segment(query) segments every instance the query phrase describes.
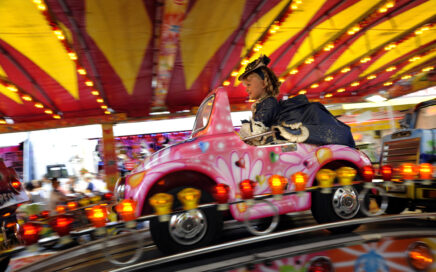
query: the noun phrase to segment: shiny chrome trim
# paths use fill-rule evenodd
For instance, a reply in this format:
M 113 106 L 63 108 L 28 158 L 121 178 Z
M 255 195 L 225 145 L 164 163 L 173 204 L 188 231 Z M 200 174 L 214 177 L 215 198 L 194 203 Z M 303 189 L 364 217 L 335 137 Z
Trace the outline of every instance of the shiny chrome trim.
M 244 224 L 251 234 L 256 235 L 265 235 L 271 233 L 276 228 L 278 224 L 280 219 L 279 216 L 279 211 L 277 207 L 269 201 L 267 200 L 256 200 L 254 204 L 252 205 L 248 205 L 246 210 L 244 214 Z M 250 220 L 252 208 L 257 204 L 259 204 L 260 203 L 264 203 L 266 204 L 272 209 L 273 213 L 272 220 L 269 226 L 264 230 L 258 230 L 250 224 Z
M 208 247 L 180 253 L 151 260 L 118 269 L 112 270 L 113 272 L 128 271 L 132 271 L 171 261 L 175 261 L 184 258 L 195 256 L 195 255 L 209 253 L 237 246 L 246 245 L 272 239 L 275 239 L 300 234 L 332 228 L 342 227 L 355 224 L 364 224 L 382 222 L 395 220 L 418 219 L 424 219 L 432 217 L 436 217 L 436 212 L 431 213 L 407 214 L 372 217 L 347 220 L 338 222 L 314 225 L 315 226 L 304 227 L 273 233 L 261 236 L 251 237 L 246 239 L 235 241 L 225 243 Z

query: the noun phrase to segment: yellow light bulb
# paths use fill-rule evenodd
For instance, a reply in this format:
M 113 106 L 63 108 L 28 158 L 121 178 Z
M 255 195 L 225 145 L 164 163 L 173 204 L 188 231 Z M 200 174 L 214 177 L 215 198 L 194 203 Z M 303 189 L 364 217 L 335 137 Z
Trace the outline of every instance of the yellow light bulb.
M 298 73 L 298 69 L 292 69 L 289 74 L 293 75 Z
M 351 86 L 355 87 L 360 85 L 360 83 L 358 82 L 354 82 L 350 84 L 352 85 Z
M 33 100 L 32 97 L 31 97 L 27 95 L 23 95 L 21 98 L 26 101 L 32 101 Z
M 39 103 L 35 103 L 35 105 L 33 105 L 37 108 L 44 108 L 43 104 Z
M 351 69 L 348 67 L 346 67 L 342 69 L 341 72 L 344 73 L 349 72 Z
M 15 86 L 11 85 L 9 85 L 8 84 L 7 89 L 13 92 L 18 92 L 18 90 Z

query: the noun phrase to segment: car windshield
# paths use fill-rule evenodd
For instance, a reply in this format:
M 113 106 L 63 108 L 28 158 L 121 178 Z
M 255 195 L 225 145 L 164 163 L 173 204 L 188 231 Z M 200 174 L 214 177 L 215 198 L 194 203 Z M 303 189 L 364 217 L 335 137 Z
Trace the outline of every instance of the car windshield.
M 416 126 L 417 129 L 431 129 L 436 128 L 436 105 L 432 105 L 427 107 L 420 109 L 419 113 L 417 117 Z
M 207 126 L 212 110 L 215 97 L 215 95 L 213 95 L 203 102 L 200 107 L 197 113 L 192 134 L 193 138 L 197 132 L 203 129 Z

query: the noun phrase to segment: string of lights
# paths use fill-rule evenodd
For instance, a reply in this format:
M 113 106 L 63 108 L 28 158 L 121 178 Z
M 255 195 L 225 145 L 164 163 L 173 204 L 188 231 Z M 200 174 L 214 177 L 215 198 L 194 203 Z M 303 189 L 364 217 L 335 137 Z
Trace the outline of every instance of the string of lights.
M 408 40 L 424 33 L 421 29 L 429 30 L 435 26 L 432 24 L 425 24 L 416 28 L 409 33 L 400 37 L 395 41 L 388 41 L 387 43 L 383 44 L 362 58 L 356 60 L 341 67 L 340 67 L 331 73 L 326 75 L 323 80 L 305 87 L 297 93 L 300 94 L 305 93 L 307 88 L 318 88 L 322 83 L 324 81 L 340 80 L 342 76 L 357 68 L 361 68 L 361 65 L 375 59 L 378 55 L 395 48 L 402 43 Z M 369 75 L 361 77 L 350 83 L 343 84 L 342 86 L 333 86 L 337 88 L 336 92 L 327 92 L 323 97 L 331 97 L 336 93 L 343 93 L 346 91 L 354 91 L 357 87 L 361 86 L 364 81 L 369 81 L 377 78 L 383 73 L 390 73 L 396 70 L 398 65 L 403 62 L 401 59 L 395 63 L 389 63 L 383 66 Z M 432 52 L 432 50 L 427 50 L 427 52 L 416 52 L 411 58 L 404 60 L 406 61 L 413 62 L 418 60 L 428 54 Z M 388 81 L 386 86 L 392 85 L 395 82 Z
M 59 40 L 65 48 L 69 57 L 75 64 L 77 68 L 77 73 L 84 78 L 84 83 L 88 88 L 93 96 L 95 96 L 97 102 L 99 106 L 104 112 L 104 114 L 111 114 L 111 111 L 108 110 L 108 103 L 102 98 L 93 81 L 89 77 L 87 71 L 81 63 L 80 59 L 74 48 L 71 43 L 67 40 L 64 32 L 60 26 L 58 22 L 54 17 L 49 11 L 47 6 L 43 0 L 33 0 L 37 7 L 45 17 L 52 29 L 54 34 Z
M 392 0 L 387 0 L 376 7 L 377 12 L 372 13 L 361 21 L 347 28 L 340 34 L 324 43 L 318 49 L 314 50 L 311 56 L 308 56 L 294 66 L 289 68 L 279 76 L 279 81 L 284 82 L 289 77 L 298 74 L 301 69 L 304 65 L 308 65 L 314 62 L 319 54 L 330 51 L 338 44 L 345 39 L 349 39 L 350 37 L 360 32 L 372 22 L 377 17 L 379 17 L 386 13 L 395 6 L 396 2 Z M 393 49 L 403 42 L 411 38 L 415 37 L 424 33 L 433 27 L 433 24 L 424 23 L 413 30 L 410 34 L 401 36 L 394 41 L 390 41 L 375 50 L 370 51 L 369 53 L 356 61 L 343 66 L 331 73 L 326 75 L 321 81 L 312 83 L 296 92 L 299 94 L 306 94 L 308 89 L 315 89 L 321 86 L 322 82 L 331 82 L 339 76 L 348 73 L 354 68 L 370 62 L 378 54 L 382 51 L 388 51 Z M 285 13 L 283 17 L 279 16 L 269 27 L 265 32 L 270 35 L 262 35 L 254 44 L 239 64 L 238 69 L 234 69 L 228 78 L 221 84 L 228 87 L 238 74 L 238 70 L 249 63 L 250 59 L 253 55 L 261 50 L 265 41 L 279 30 L 281 22 L 294 10 L 298 9 L 298 5 L 303 1 L 293 1 L 289 10 Z M 319 94 L 321 98 L 327 97 L 331 97 L 337 93 L 343 93 L 347 91 L 351 91 L 362 84 L 362 79 L 372 80 L 376 78 L 380 75 L 375 73 L 354 81 L 343 86 L 335 86 L 338 90 L 331 92 L 323 93 Z M 385 68 L 384 72 L 390 73 L 396 70 L 396 66 L 390 66 Z M 414 56 L 410 61 L 415 61 L 422 57 L 422 53 L 421 56 Z M 387 81 L 385 87 L 395 82 Z

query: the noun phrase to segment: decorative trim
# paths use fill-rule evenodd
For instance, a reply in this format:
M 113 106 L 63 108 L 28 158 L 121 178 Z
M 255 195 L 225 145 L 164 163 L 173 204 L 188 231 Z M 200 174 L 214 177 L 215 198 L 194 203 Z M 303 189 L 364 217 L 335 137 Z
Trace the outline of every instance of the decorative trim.
M 309 130 L 304 126 L 303 126 L 301 122 L 297 123 L 289 124 L 287 124 L 283 122 L 281 126 L 277 125 L 272 127 L 272 131 L 273 130 L 277 129 L 279 131 L 280 135 L 286 139 L 291 142 L 303 142 L 307 140 L 309 136 Z M 295 135 L 287 131 L 286 128 L 295 129 L 300 129 L 301 132 L 300 135 Z M 276 136 L 277 135 L 273 134 L 274 140 L 277 140 Z

